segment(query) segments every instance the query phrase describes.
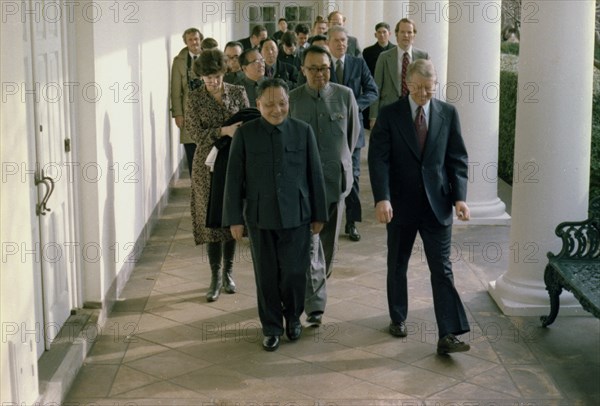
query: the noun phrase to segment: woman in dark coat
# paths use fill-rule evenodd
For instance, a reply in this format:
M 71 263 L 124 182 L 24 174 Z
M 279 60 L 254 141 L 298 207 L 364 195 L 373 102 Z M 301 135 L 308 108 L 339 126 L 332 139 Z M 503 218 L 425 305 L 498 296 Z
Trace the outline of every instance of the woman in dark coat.
M 204 163 L 215 142 L 222 137 L 232 137 L 241 122 L 223 126 L 224 122 L 241 109 L 250 106 L 244 87 L 223 83 L 223 77 L 227 67 L 223 53 L 217 49 L 211 49 L 203 52 L 194 64 L 194 69 L 203 81 L 203 85 L 190 93 L 186 110 L 185 129 L 197 145 L 193 163 L 191 182 L 191 211 L 194 237 L 196 245 L 205 244 L 211 270 L 211 284 L 206 296 L 209 302 L 217 300 L 222 286 L 227 293 L 235 293 L 235 284 L 232 278 L 232 270 L 235 251 L 235 242 L 228 228 L 206 226 L 211 179 L 210 168 Z

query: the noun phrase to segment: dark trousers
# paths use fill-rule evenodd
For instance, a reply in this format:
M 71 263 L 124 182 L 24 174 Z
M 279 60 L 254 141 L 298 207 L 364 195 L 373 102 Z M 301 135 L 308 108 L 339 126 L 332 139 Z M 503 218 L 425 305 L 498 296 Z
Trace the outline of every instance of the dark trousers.
M 192 169 L 193 160 L 195 153 L 196 147 L 196 143 L 184 143 L 184 148 L 186 155 L 190 177 L 191 179 Z
M 387 277 L 387 288 L 389 311 L 391 320 L 395 322 L 405 321 L 407 317 L 408 305 L 407 268 L 417 233 L 418 231 L 423 242 L 430 273 L 435 315 L 438 327 L 438 333 L 440 338 L 448 334 L 460 335 L 470 330 L 466 314 L 462 303 L 454 284 L 450 255 L 452 226 L 442 226 L 437 220 L 427 201 L 421 213 L 416 215 L 416 222 L 409 224 L 402 224 L 388 223 L 387 230 L 388 256 L 387 261 L 388 272 Z
M 360 169 L 361 159 L 361 148 L 355 148 L 352 155 L 353 181 L 352 189 L 345 199 L 346 213 L 346 223 L 360 222 L 362 219 L 362 209 L 359 194 L 360 191 L 359 186 Z
M 310 226 L 306 224 L 296 228 L 277 230 L 265 230 L 254 227 L 248 227 L 257 291 L 258 312 L 264 336 L 282 336 L 284 331 L 283 319 L 290 321 L 298 321 L 304 310 L 304 305 L 306 281 L 306 270 L 310 264 L 310 258 L 309 254 L 311 238 Z

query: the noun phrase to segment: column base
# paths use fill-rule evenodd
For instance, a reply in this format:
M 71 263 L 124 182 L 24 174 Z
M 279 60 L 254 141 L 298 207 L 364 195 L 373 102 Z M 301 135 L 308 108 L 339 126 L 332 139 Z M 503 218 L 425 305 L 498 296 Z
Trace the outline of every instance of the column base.
M 541 287 L 517 285 L 507 282 L 503 275 L 495 281 L 491 281 L 489 284 L 488 292 L 505 316 L 544 316 L 550 314 L 550 306 L 549 297 L 545 287 Z M 581 306 L 577 300 L 570 292 L 563 290 L 560 296 L 559 316 L 577 316 L 590 315 Z
M 455 225 L 511 225 L 511 216 L 506 211 L 506 205 L 499 198 L 495 198 L 493 201 L 477 202 L 467 201 L 471 215 L 471 219 L 467 222 L 455 221 Z

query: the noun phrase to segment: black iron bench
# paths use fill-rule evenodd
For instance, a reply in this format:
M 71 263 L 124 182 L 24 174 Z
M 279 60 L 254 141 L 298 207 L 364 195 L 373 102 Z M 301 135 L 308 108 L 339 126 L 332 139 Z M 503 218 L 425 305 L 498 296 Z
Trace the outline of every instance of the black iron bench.
M 550 298 L 551 311 L 549 315 L 541 317 L 542 326 L 546 327 L 554 322 L 559 310 L 559 296 L 563 289 L 570 291 L 577 299 L 585 310 L 600 318 L 600 198 L 594 198 L 590 204 L 588 220 L 578 222 L 563 222 L 557 226 L 555 232 L 562 240 L 562 249 L 558 254 L 548 253 L 549 261 L 545 269 L 544 279 Z

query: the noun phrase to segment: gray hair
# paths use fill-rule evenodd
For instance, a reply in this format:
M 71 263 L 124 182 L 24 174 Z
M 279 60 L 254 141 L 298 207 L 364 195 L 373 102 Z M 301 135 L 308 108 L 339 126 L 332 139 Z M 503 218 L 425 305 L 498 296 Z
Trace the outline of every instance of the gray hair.
M 413 74 L 417 74 L 425 78 L 430 79 L 437 80 L 437 75 L 433 63 L 428 59 L 418 59 L 413 62 L 407 66 L 406 80 L 409 82 Z
M 331 34 L 342 32 L 348 37 L 348 31 L 342 26 L 337 26 L 337 25 L 329 28 L 327 34 L 328 38 L 331 38 Z

